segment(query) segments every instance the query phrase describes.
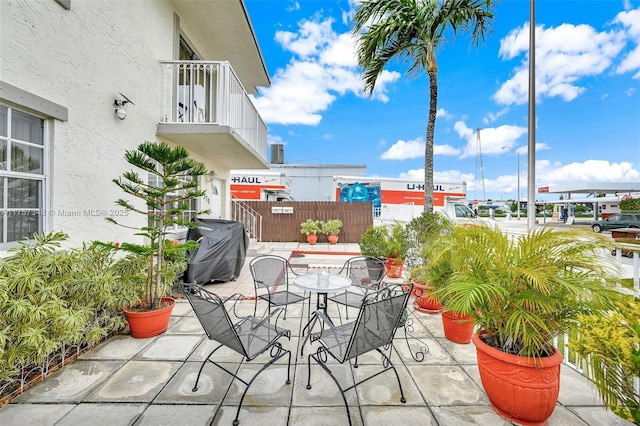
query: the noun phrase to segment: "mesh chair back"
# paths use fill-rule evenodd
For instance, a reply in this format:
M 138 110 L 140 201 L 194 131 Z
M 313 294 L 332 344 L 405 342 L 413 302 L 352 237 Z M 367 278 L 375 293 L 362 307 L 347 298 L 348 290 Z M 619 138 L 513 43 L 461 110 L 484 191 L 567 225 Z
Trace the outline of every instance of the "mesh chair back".
M 250 263 L 250 269 L 256 288 L 261 288 L 282 285 L 286 285 L 288 281 L 287 274 L 287 260 L 279 256 L 265 255 L 253 259 Z
M 353 285 L 363 287 L 368 287 L 379 284 L 382 280 L 386 271 L 385 264 L 382 260 L 372 257 L 365 256 L 348 259 L 346 265 L 346 271 L 347 275 L 351 280 Z
M 247 355 L 236 330 L 222 301 L 216 294 L 209 292 L 198 286 L 190 286 L 184 285 L 184 292 L 192 307 L 208 338 L 217 342 L 247 357 Z
M 364 300 L 361 309 L 355 322 L 345 359 L 351 359 L 374 349 L 390 344 L 401 321 L 411 290 L 399 284 L 391 284 L 378 291 L 369 293 Z

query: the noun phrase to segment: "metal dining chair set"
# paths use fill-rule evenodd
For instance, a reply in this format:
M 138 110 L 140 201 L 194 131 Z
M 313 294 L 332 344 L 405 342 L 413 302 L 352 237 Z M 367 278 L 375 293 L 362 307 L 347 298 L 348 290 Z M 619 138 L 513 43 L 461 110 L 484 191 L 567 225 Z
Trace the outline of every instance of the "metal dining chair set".
M 285 348 L 279 339 L 283 337 L 290 338 L 291 332 L 277 324 L 282 313 L 285 319 L 288 305 L 308 300 L 310 296 L 297 294 L 289 289 L 289 274 L 296 275 L 287 260 L 279 256 L 265 255 L 254 258 L 250 263 L 255 289 L 254 316 L 236 316 L 238 302 L 243 296 L 236 295 L 223 299 L 196 284 L 183 284 L 183 290 L 208 338 L 218 343 L 201 365 L 193 390 L 197 392 L 199 380 L 205 366 L 210 363 L 218 367 L 246 386 L 240 399 L 233 424 L 238 426 L 241 407 L 250 386 L 262 372 L 284 356 L 288 358 L 286 384 L 290 383 L 291 350 Z M 340 390 L 351 425 L 351 420 L 345 392 L 378 375 L 390 370 L 394 371 L 400 390 L 401 402 L 406 402 L 398 374 L 390 358 L 393 339 L 397 328 L 402 324 L 403 316 L 411 290 L 411 286 L 395 284 L 382 285 L 383 274 L 376 270 L 377 262 L 367 262 L 367 258 L 357 257 L 347 261 L 341 271 L 352 280 L 354 290 L 331 298 L 334 302 L 344 305 L 345 309 L 358 308 L 358 313 L 354 321 L 336 325 L 321 309 L 315 312 L 319 319 L 309 331 L 310 340 L 318 344 L 317 350 L 308 355 L 307 361 L 309 374 L 307 388 L 311 389 L 311 364 L 312 360 L 328 373 Z M 382 370 L 349 387 L 343 387 L 331 370 L 333 363 L 327 363 L 328 355 L 340 364 L 354 360 L 357 368 L 357 357 L 371 351 L 376 351 L 382 355 Z M 242 355 L 248 363 L 261 354 L 268 353 L 268 359 L 258 371 L 247 381 L 214 360 L 214 355 L 223 346 Z M 258 299 L 269 302 L 265 317 L 256 317 Z

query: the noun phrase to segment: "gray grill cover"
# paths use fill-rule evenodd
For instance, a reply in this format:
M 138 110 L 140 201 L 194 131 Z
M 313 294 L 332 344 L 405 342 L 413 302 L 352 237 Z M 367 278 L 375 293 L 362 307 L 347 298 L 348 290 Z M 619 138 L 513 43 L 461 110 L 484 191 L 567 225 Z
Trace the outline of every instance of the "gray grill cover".
M 184 282 L 204 284 L 214 281 L 223 282 L 233 281 L 239 276 L 245 260 L 249 240 L 242 223 L 234 221 L 211 219 L 194 219 L 197 227 L 189 230 L 187 239 L 196 241 L 200 240 L 197 251 L 188 253 L 189 261 L 184 277 Z

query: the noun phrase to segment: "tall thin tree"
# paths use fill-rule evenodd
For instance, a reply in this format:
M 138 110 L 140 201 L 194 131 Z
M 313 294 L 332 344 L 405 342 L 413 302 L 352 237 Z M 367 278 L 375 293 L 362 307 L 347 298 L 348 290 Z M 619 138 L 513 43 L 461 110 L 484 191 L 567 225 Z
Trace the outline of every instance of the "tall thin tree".
M 425 192 L 424 211 L 433 211 L 433 174 L 434 136 L 436 119 L 438 88 L 436 51 L 446 40 L 447 35 L 454 37 L 459 32 L 470 32 L 473 45 L 477 46 L 491 30 L 494 4 L 493 0 L 364 0 L 354 14 L 352 34 L 359 39 L 357 56 L 359 64 L 363 69 L 364 93 L 372 93 L 377 79 L 389 62 L 395 59 L 409 64 L 409 75 L 416 75 L 425 70 L 429 77 L 429 90 L 430 98 L 425 143 Z

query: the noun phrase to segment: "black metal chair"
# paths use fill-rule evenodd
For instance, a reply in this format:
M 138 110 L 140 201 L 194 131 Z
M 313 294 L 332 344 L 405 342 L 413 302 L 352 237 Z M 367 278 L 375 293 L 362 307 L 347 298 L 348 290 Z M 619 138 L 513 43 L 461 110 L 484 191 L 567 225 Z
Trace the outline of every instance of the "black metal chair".
M 398 373 L 390 359 L 393 345 L 393 339 L 397 328 L 403 324 L 405 311 L 408 299 L 412 289 L 412 284 L 390 284 L 379 290 L 369 292 L 363 300 L 356 320 L 339 326 L 334 325 L 328 317 L 320 310 L 315 313 L 322 321 L 317 322 L 323 325 L 321 330 L 311 334 L 311 341 L 320 343 L 316 352 L 308 355 L 308 378 L 307 389 L 311 389 L 311 358 L 328 373 L 340 390 L 346 409 L 350 426 L 351 419 L 345 393 L 366 381 L 389 370 L 394 371 L 400 390 L 402 403 L 406 402 Z M 340 364 L 353 360 L 355 369 L 358 365 L 358 356 L 374 350 L 382 356 L 382 370 L 367 377 L 344 389 L 330 369 L 331 364 L 326 363 L 329 355 Z
M 348 312 L 348 307 L 359 308 L 367 292 L 371 289 L 378 289 L 386 273 L 385 262 L 378 258 L 366 256 L 359 256 L 348 259 L 343 266 L 339 273 L 344 273 L 352 282 L 352 286 L 356 291 L 348 291 L 329 297 L 329 300 L 345 306 L 346 314 L 346 319 L 349 319 Z
M 255 258 L 250 262 L 249 267 L 253 278 L 255 294 L 254 315 L 256 315 L 257 305 L 258 299 L 262 299 L 267 301 L 269 305 L 269 312 L 271 312 L 271 306 L 285 306 L 285 310 L 284 319 L 286 319 L 286 309 L 287 305 L 300 302 L 309 298 L 305 295 L 302 295 L 289 291 L 289 272 L 296 276 L 290 264 L 285 258 L 274 255 L 262 255 Z
M 233 426 L 240 424 L 238 419 L 243 401 L 249 388 L 254 381 L 265 369 L 284 356 L 288 354 L 287 384 L 290 384 L 291 352 L 283 348 L 278 340 L 283 336 L 289 338 L 291 334 L 289 330 L 277 326 L 277 320 L 282 308 L 277 309 L 266 318 L 258 318 L 251 316 L 240 318 L 235 313 L 236 303 L 241 299 L 241 295 L 235 294 L 224 300 L 196 284 L 182 284 L 182 289 L 209 339 L 220 343 L 205 359 L 200 368 L 192 392 L 198 391 L 198 383 L 202 372 L 207 362 L 212 363 L 232 376 L 246 386 L 239 403 Z M 254 376 L 247 381 L 241 379 L 238 375 L 211 359 L 214 353 L 222 347 L 226 347 L 242 355 L 249 362 L 268 350 L 270 358 Z M 233 311 L 239 321 L 233 322 L 225 305 L 228 302 L 233 302 Z

